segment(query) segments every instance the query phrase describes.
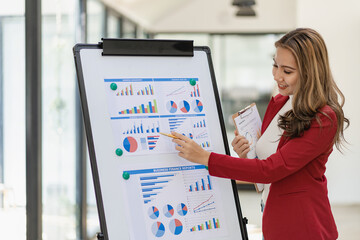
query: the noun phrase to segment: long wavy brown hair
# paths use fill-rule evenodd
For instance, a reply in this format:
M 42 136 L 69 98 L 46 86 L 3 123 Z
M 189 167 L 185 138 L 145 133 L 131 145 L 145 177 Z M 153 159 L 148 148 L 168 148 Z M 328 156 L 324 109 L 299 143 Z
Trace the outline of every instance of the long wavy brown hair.
M 349 127 L 349 121 L 345 116 L 342 108 L 345 101 L 345 97 L 338 87 L 334 80 L 330 69 L 327 49 L 324 41 L 320 34 L 313 29 L 305 28 L 298 28 L 288 33 L 275 43 L 276 48 L 280 47 L 290 50 L 296 59 L 299 75 L 293 98 L 293 109 L 287 112 L 278 119 L 278 126 L 286 131 L 286 136 L 292 138 L 302 136 L 305 131 L 310 128 L 311 122 L 314 118 L 320 123 L 317 113 L 321 113 L 330 118 L 327 114 L 319 110 L 326 105 L 330 106 L 336 114 L 337 120 L 337 131 L 333 141 L 339 151 L 342 151 L 343 142 L 346 141 L 343 134 L 344 128 L 344 122 Z

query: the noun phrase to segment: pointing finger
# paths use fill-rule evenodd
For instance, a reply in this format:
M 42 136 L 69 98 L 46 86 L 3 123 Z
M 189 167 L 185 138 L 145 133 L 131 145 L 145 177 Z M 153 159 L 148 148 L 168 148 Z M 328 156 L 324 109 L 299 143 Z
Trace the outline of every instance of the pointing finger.
M 171 132 L 171 134 L 180 139 L 186 142 L 189 142 L 191 139 L 179 133 L 175 132 Z
M 173 139 L 172 141 L 177 144 L 181 146 L 184 146 L 185 144 L 186 143 L 182 140 L 178 139 Z

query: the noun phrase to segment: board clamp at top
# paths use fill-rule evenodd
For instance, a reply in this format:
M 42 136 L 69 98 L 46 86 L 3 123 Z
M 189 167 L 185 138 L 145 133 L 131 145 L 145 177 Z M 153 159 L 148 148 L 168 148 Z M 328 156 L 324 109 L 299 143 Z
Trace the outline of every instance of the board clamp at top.
M 194 53 L 193 40 L 164 40 L 142 39 L 124 39 L 106 38 L 102 38 L 102 42 L 99 43 L 103 50 L 102 55 L 105 56 L 176 56 L 193 57 Z

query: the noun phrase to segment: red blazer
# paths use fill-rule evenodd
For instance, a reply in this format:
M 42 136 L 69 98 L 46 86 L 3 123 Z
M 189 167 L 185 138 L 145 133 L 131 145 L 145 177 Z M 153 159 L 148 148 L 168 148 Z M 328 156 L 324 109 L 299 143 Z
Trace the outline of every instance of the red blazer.
M 327 181 L 324 175 L 326 169 L 325 165 L 332 150 L 334 137 L 337 127 L 337 119 L 335 113 L 328 105 L 320 109 L 327 114 L 331 119 L 319 113 L 322 128 L 316 120 L 312 121 L 310 129 L 304 132 L 303 136 L 292 139 L 288 139 L 282 136 L 279 142 L 277 152 L 266 159 L 243 159 L 215 153 L 211 153 L 209 161 L 209 171 L 211 175 L 221 177 L 259 183 L 272 183 L 263 214 L 263 232 L 265 240 L 333 240 L 338 238 L 337 230 L 328 199 Z M 263 133 L 271 121 L 286 102 L 288 97 L 279 95 L 271 99 L 264 117 L 262 128 Z

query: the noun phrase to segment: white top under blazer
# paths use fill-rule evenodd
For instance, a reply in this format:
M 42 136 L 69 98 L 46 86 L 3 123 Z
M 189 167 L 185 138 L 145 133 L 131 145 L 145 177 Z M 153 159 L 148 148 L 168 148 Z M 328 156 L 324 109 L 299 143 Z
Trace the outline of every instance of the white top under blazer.
M 288 111 L 292 109 L 292 95 L 290 95 L 290 97 L 283 107 L 281 108 L 275 117 L 274 117 L 269 125 L 263 134 L 259 139 L 257 143 L 255 148 L 256 154 L 259 159 L 265 159 L 276 152 L 280 138 L 283 133 L 283 129 L 278 128 L 278 120 L 280 115 L 282 115 Z M 262 192 L 262 200 L 265 205 L 269 193 L 270 185 L 272 184 L 264 184 L 264 188 Z

